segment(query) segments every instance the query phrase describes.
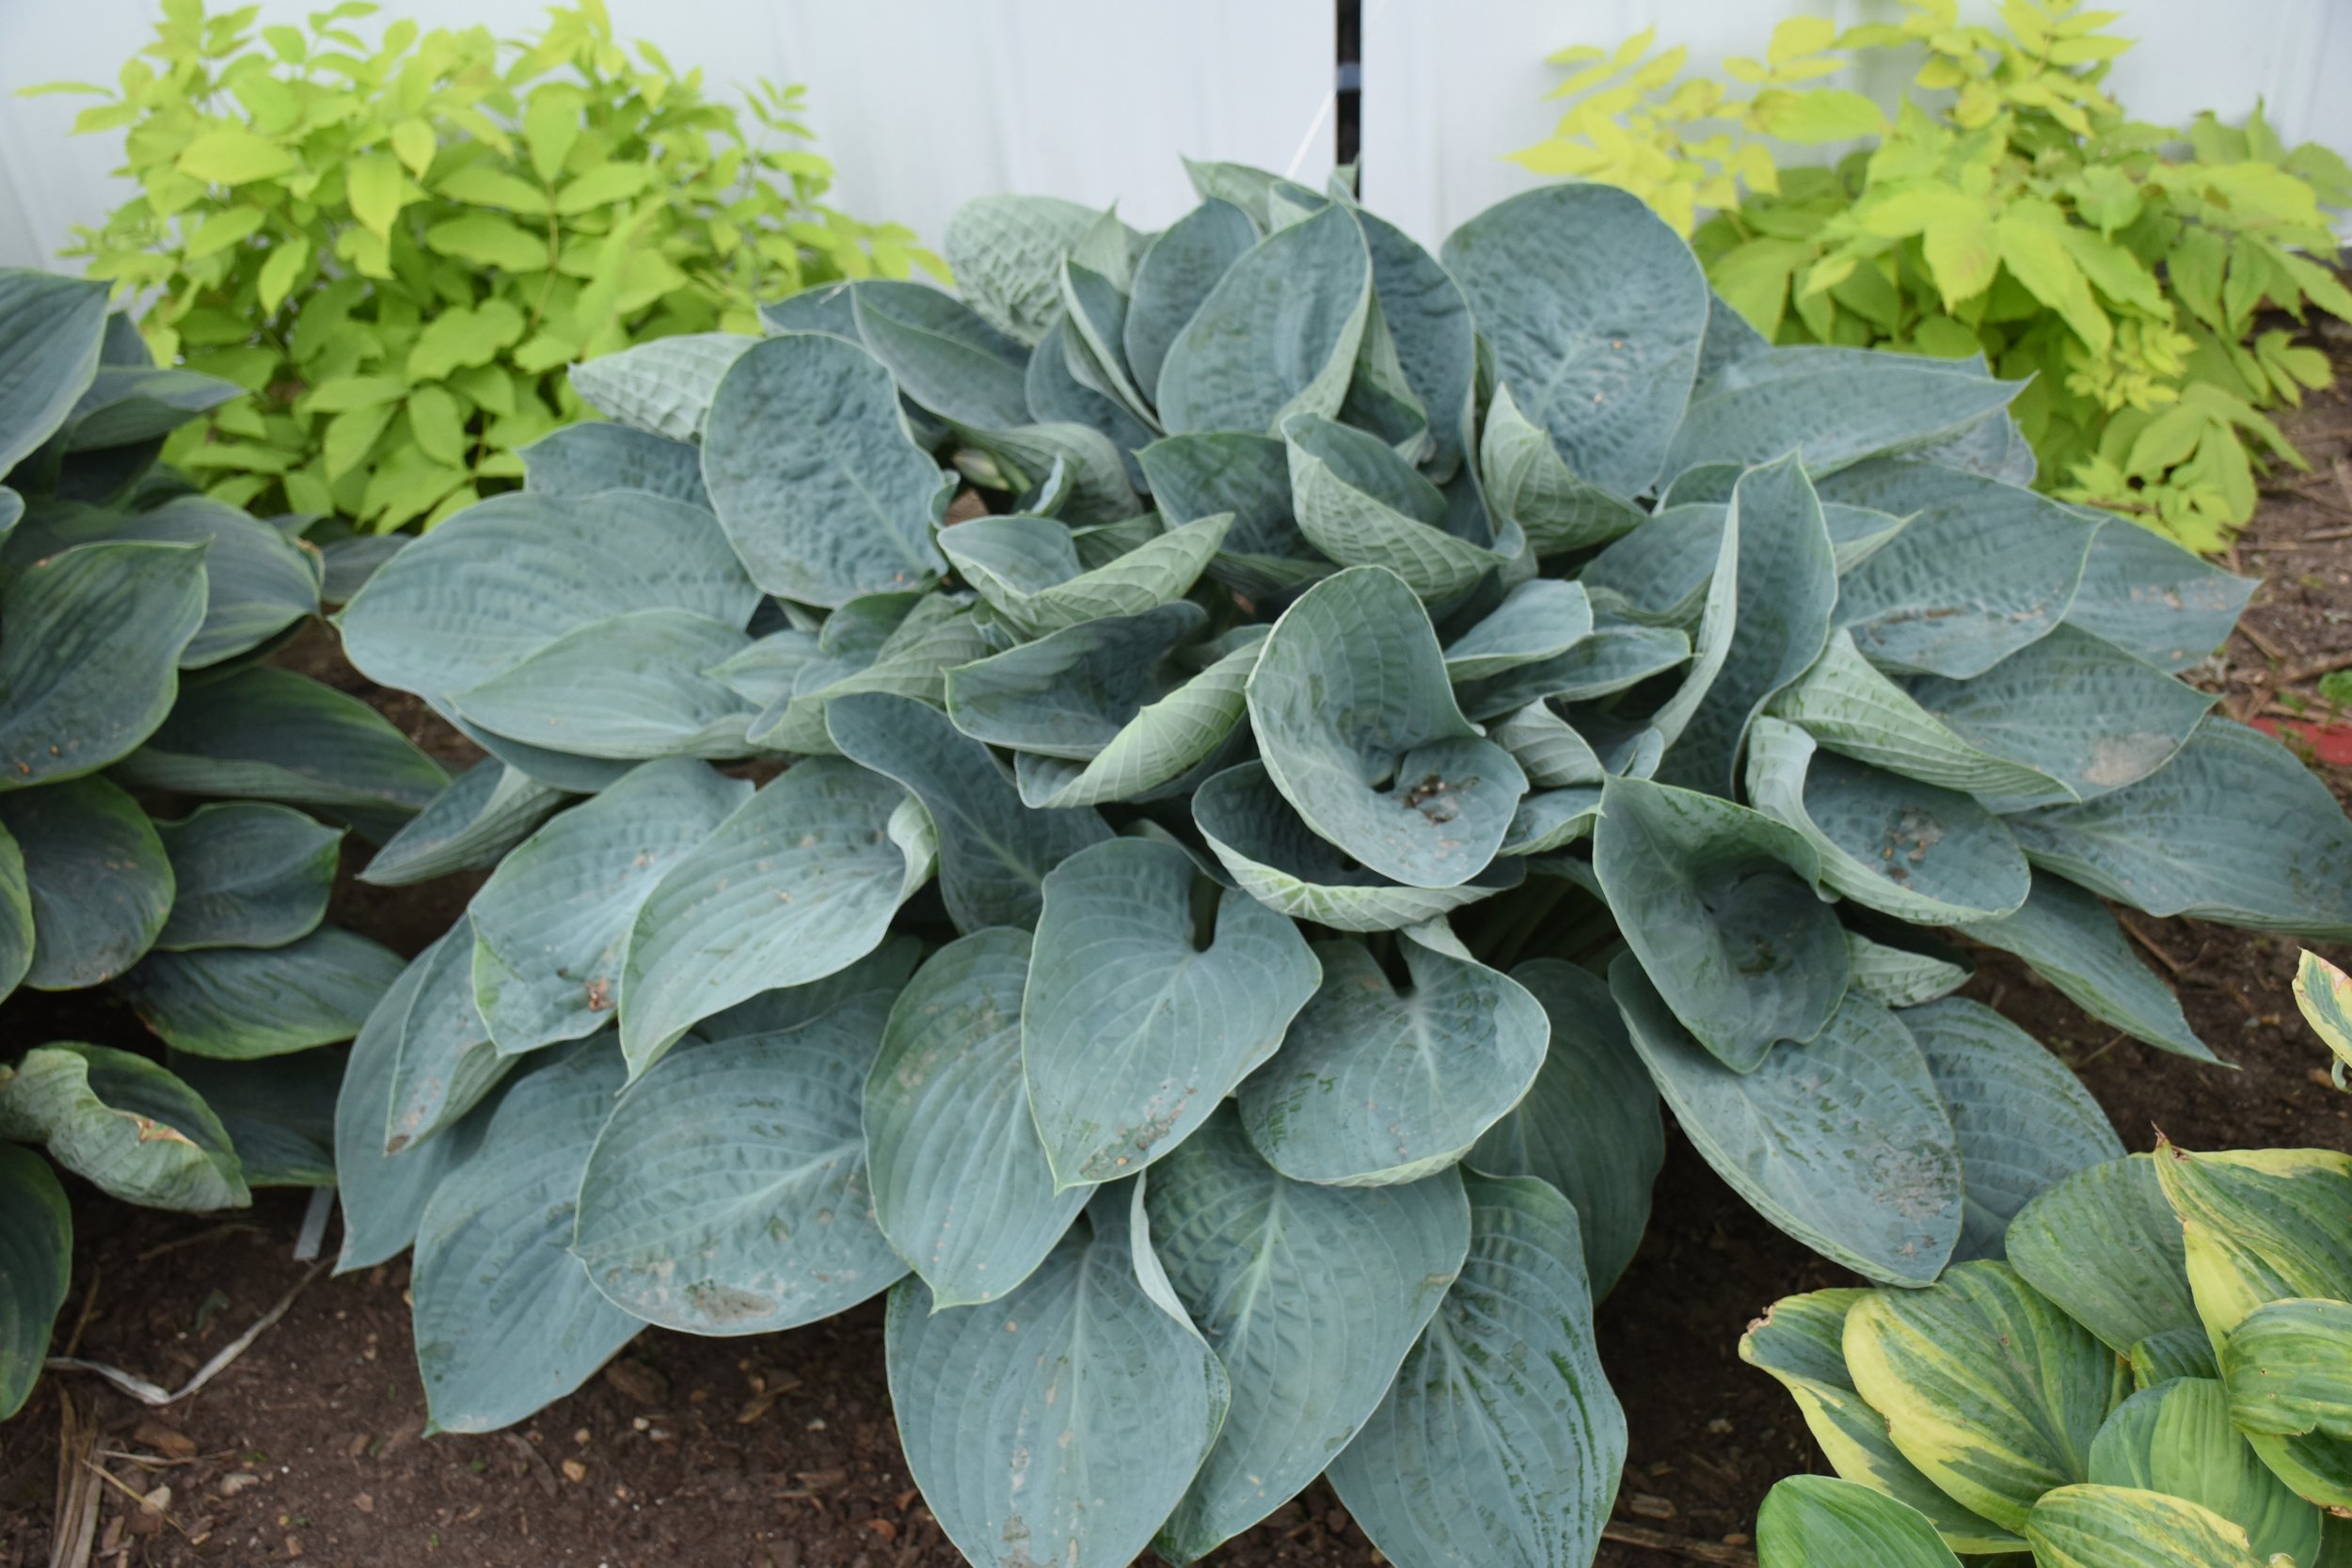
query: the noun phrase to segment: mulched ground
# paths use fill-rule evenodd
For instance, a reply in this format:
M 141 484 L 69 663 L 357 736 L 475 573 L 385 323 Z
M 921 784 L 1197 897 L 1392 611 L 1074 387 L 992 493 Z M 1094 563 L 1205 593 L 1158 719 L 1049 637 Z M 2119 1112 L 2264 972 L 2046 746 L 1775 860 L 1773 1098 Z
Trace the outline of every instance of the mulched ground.
M 649 1330 L 588 1386 L 512 1433 L 426 1438 L 405 1300 L 405 1262 L 306 1285 L 284 1318 L 203 1392 L 154 1413 L 87 1376 L 52 1376 L 0 1437 L 0 1568 L 49 1564 L 66 1402 L 97 1436 L 96 1563 L 176 1565 L 311 1560 L 345 1568 L 955 1568 L 960 1561 L 912 1489 L 890 1426 L 877 1306 L 791 1334 L 717 1341 Z M 1635 1263 L 1599 1315 L 1604 1354 L 1632 1427 L 1631 1455 L 1613 1531 L 1669 1545 L 1605 1544 L 1606 1568 L 1667 1568 L 1691 1561 L 1746 1564 L 1755 1508 L 1774 1479 L 1820 1465 L 1786 1395 L 1734 1354 L 1742 1325 L 1779 1295 L 1847 1280 L 1750 1212 L 1677 1136 L 1657 1193 L 1659 1216 Z M 2114 1037 L 2004 955 L 1985 953 L 1968 991 L 2011 1016 L 2074 1065 L 2133 1149 L 2152 1148 L 2158 1130 L 2189 1148 L 2261 1145 L 2352 1147 L 2352 1098 L 2333 1092 L 2288 993 L 2296 943 L 2189 921 L 2136 920 L 2133 932 L 2178 987 L 2190 1020 L 2239 1070 L 2202 1067 Z M 291 1255 L 305 1195 L 272 1194 L 228 1221 L 133 1211 L 79 1190 L 72 1328 L 79 1354 L 176 1386 L 306 1277 Z M 2283 476 L 2234 555 L 2237 569 L 2265 578 L 2242 632 L 2200 675 L 2239 718 L 2328 719 L 2316 680 L 2352 662 L 2352 398 L 2331 392 L 2289 420 L 2315 471 Z M 1380 1560 L 1321 1483 L 1211 1560 L 1229 1568 L 1358 1568 Z M 335 916 L 409 952 L 438 933 L 471 886 L 459 879 L 394 895 L 344 887 Z M 136 1038 L 136 1023 L 83 997 L 69 1021 L 51 998 L 11 1002 L 0 1019 L 7 1038 Z M 290 648 L 287 661 L 360 691 L 322 631 Z M 451 763 L 467 752 L 414 705 L 390 698 L 387 711 Z M 2312 760 L 2341 798 L 2352 799 L 2352 770 Z

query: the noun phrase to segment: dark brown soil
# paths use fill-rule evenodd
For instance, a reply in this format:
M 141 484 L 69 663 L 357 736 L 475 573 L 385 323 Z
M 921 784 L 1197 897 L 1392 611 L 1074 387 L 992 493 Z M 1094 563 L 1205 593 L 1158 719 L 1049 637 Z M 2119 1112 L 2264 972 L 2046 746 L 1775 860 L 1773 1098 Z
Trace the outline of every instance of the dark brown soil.
M 794 1333 L 736 1341 L 646 1332 L 597 1380 L 516 1432 L 423 1438 L 401 1264 L 309 1284 L 283 1319 L 201 1394 L 153 1413 L 88 1376 L 50 1376 L 24 1415 L 0 1430 L 0 1568 L 48 1563 L 64 1398 L 101 1424 L 100 1564 L 254 1563 L 306 1560 L 350 1568 L 954 1568 L 961 1561 L 926 1512 L 896 1451 L 874 1307 Z M 1692 1560 L 1738 1560 L 1762 1495 L 1780 1475 L 1820 1467 L 1818 1455 L 1779 1386 L 1738 1363 L 1735 1344 L 1745 1323 L 1781 1294 L 1843 1281 L 1839 1272 L 1755 1217 L 1677 1136 L 1657 1192 L 1657 1219 L 1632 1269 L 1599 1315 L 1604 1354 L 1633 1433 L 1616 1525 L 1716 1549 L 1711 1557 L 1606 1544 L 1606 1568 L 1669 1568 Z M 2135 931 L 2178 987 L 2190 1021 L 2239 1071 L 2203 1067 L 2112 1036 L 2003 954 L 1984 953 L 1968 992 L 2002 1009 L 2074 1065 L 2132 1148 L 2152 1148 L 2158 1131 L 2187 1147 L 2352 1145 L 2352 1098 L 2335 1093 L 2288 993 L 2296 943 L 2195 922 L 2138 920 Z M 272 1194 L 230 1221 L 133 1211 L 78 1190 L 77 1354 L 176 1385 L 305 1277 L 291 1255 L 305 1196 Z M 2328 393 L 2290 423 L 2316 469 L 2275 490 L 2235 555 L 2239 570 L 2266 576 L 2243 631 L 2201 675 L 2240 717 L 2329 717 L 2313 686 L 2327 664 L 2352 662 L 2352 402 Z M 1377 1557 L 1322 1484 L 1212 1559 L 1234 1567 L 1363 1568 Z M 334 917 L 409 952 L 437 935 L 472 888 L 461 879 L 413 890 L 355 889 L 346 877 Z M 411 701 L 366 689 L 315 627 L 279 657 L 367 696 L 453 768 L 472 753 Z M 8 1037 L 136 1038 L 137 1025 L 85 996 L 70 1016 L 55 1003 L 8 1009 Z M 2352 770 L 2320 768 L 2341 798 L 2352 799 Z

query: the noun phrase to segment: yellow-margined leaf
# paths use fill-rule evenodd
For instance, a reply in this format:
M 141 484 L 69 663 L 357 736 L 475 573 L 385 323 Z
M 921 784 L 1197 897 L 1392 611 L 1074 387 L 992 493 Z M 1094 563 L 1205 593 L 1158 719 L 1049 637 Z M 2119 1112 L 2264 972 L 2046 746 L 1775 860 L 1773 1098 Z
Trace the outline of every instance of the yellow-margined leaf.
M 2244 1529 L 2197 1503 L 2158 1493 L 2121 1487 L 2078 1484 L 2053 1489 L 2035 1507 L 2026 1528 L 2039 1568 L 2260 1568 Z
M 2293 989 L 2299 1009 L 2313 1030 L 2344 1066 L 2352 1066 L 2352 976 L 2307 949 L 2301 953 Z
M 2295 1298 L 2352 1299 L 2352 1155 L 2326 1149 L 2259 1149 L 2194 1154 L 2166 1143 L 2155 1153 L 2158 1179 L 2183 1227 L 2188 1275 L 2199 1313 L 2218 1352 L 2247 1315 L 2269 1302 Z

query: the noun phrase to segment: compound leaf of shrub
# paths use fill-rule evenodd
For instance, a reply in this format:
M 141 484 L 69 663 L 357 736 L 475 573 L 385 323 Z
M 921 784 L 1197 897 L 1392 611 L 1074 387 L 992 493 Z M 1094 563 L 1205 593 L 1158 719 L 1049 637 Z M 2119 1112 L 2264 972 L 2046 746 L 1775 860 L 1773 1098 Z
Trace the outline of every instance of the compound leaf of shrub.
M 1960 1568 L 1959 1560 L 1928 1517 L 1908 1504 L 1872 1487 L 1832 1477 L 1792 1475 L 1774 1485 L 1759 1509 L 1756 1527 L 1760 1561 L 1768 1568 L 1833 1568 L 1846 1564 L 1873 1564 L 1880 1568 Z
M 183 819 L 154 824 L 171 865 L 175 890 L 167 919 L 153 945 L 164 952 L 231 946 L 267 947 L 284 944 L 311 932 L 323 918 L 335 876 L 343 832 L 284 806 L 230 800 L 204 805 Z
M 197 1212 L 245 1206 L 251 1200 L 235 1154 L 218 1119 L 182 1080 L 145 1057 L 107 1047 L 72 1041 L 33 1047 L 12 1069 L 0 1069 L 0 1138 L 44 1145 L 55 1161 L 115 1196 L 142 1206 Z
M 458 870 L 494 864 L 572 797 L 493 757 L 482 760 L 452 783 L 379 848 L 358 874 L 358 879 L 375 886 L 399 886 L 430 879 Z
M 76 990 L 123 974 L 146 954 L 167 924 L 175 891 L 172 865 L 158 831 L 129 795 L 105 779 L 85 777 L 40 790 L 0 795 L 0 823 L 21 850 L 24 896 L 30 907 L 32 947 L 24 983 L 40 990 Z
M 2097 897 L 2058 876 L 2045 872 L 2034 877 L 2026 903 L 2011 913 L 1986 921 L 1960 923 L 1958 929 L 1970 940 L 2011 953 L 2091 1016 L 2159 1049 L 2204 1061 L 2219 1060 L 2192 1030 L 2171 988 L 2135 954 L 2116 920 Z
M 1215 431 L 1272 435 L 1290 414 L 1336 415 L 1344 395 L 1371 305 L 1372 261 L 1354 216 L 1336 204 L 1260 242 L 1226 271 L 1168 349 L 1155 391 L 1159 416 L 1170 435 Z
M 2181 1226 L 2164 1196 L 2152 1156 L 2138 1154 L 2102 1162 L 2066 1177 L 2030 1201 L 2007 1226 L 2007 1259 L 2022 1277 L 2122 1355 L 2141 1342 L 2184 1329 L 2201 1332 L 2188 1281 Z
M 700 449 L 694 444 L 609 422 L 585 422 L 559 428 L 520 451 L 528 492 L 548 498 L 583 497 L 612 489 L 640 490 L 707 511 L 711 504 L 702 478 Z
M 0 1143 L 0 1212 L 8 1221 L 0 1231 L 0 1420 L 17 1414 L 29 1395 L 49 1350 L 53 1323 L 64 1301 L 71 1275 L 72 1216 L 65 1192 L 44 1159 L 29 1149 Z
M 200 1055 L 240 1060 L 275 1055 L 353 1037 L 405 965 L 396 953 L 341 927 L 326 927 L 276 948 L 217 947 L 187 952 L 151 952 L 117 982 L 122 996 L 143 1022 L 175 1049 Z

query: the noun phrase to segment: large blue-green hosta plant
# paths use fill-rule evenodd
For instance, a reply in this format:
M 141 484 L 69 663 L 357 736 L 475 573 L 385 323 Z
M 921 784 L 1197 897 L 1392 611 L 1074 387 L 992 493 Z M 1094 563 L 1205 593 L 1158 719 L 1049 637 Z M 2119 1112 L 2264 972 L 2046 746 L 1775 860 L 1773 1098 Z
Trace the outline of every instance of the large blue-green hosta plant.
M 125 320 L 105 315 L 106 287 L 25 271 L 0 271 L 0 994 L 112 986 L 169 1049 L 167 1059 L 103 1045 L 27 1037 L 20 1022 L 0 1052 L 0 1412 L 18 1410 L 39 1371 L 66 1284 L 72 1229 L 63 1188 L 32 1146 L 109 1193 L 140 1204 L 198 1211 L 245 1205 L 254 1185 L 326 1185 L 339 1057 L 310 1048 L 350 1038 L 403 967 L 397 954 L 324 920 L 345 827 L 387 838 L 449 784 L 442 770 L 368 707 L 321 684 L 255 661 L 332 592 L 326 554 L 300 539 L 300 519 L 268 522 L 207 499 L 153 463 L 166 434 L 238 391 L 215 378 L 157 367 Z
M 348 1267 L 414 1248 L 416 1340 L 436 1426 L 497 1428 L 572 1388 L 645 1323 L 723 1336 L 790 1327 L 887 1291 L 889 1376 L 908 1461 L 943 1528 L 977 1564 L 1121 1565 L 1142 1547 L 1195 1560 L 1326 1472 L 1374 1542 L 1400 1565 L 1585 1563 L 1614 1497 L 1626 1429 L 1593 1352 L 1590 1300 L 1625 1268 L 1645 1223 L 1665 1105 L 1762 1216 L 1874 1279 L 1915 1285 L 1992 1247 L 2020 1203 L 2114 1144 L 2063 1066 L 1993 1013 L 1944 997 L 1967 973 L 1936 929 L 2018 951 L 2098 1017 L 2167 1049 L 2207 1055 L 2100 899 L 2279 929 L 2352 933 L 2352 830 L 2296 760 L 2174 677 L 2224 638 L 2248 589 L 2144 531 L 2036 496 L 2006 405 L 2017 389 L 1969 365 L 1763 343 L 1716 303 L 1682 243 L 1623 192 L 1552 188 L 1492 208 L 1431 253 L 1349 200 L 1228 166 L 1195 166 L 1203 204 L 1157 236 L 1057 200 L 1001 197 L 966 207 L 947 237 L 963 296 L 886 282 L 805 293 L 771 309 L 771 336 L 669 339 L 580 369 L 580 391 L 608 415 L 532 449 L 528 490 L 460 513 L 381 570 L 342 618 L 353 662 L 427 701 L 491 754 L 426 814 L 444 863 L 496 865 L 461 922 L 401 977 L 356 1045 L 338 1114 Z

